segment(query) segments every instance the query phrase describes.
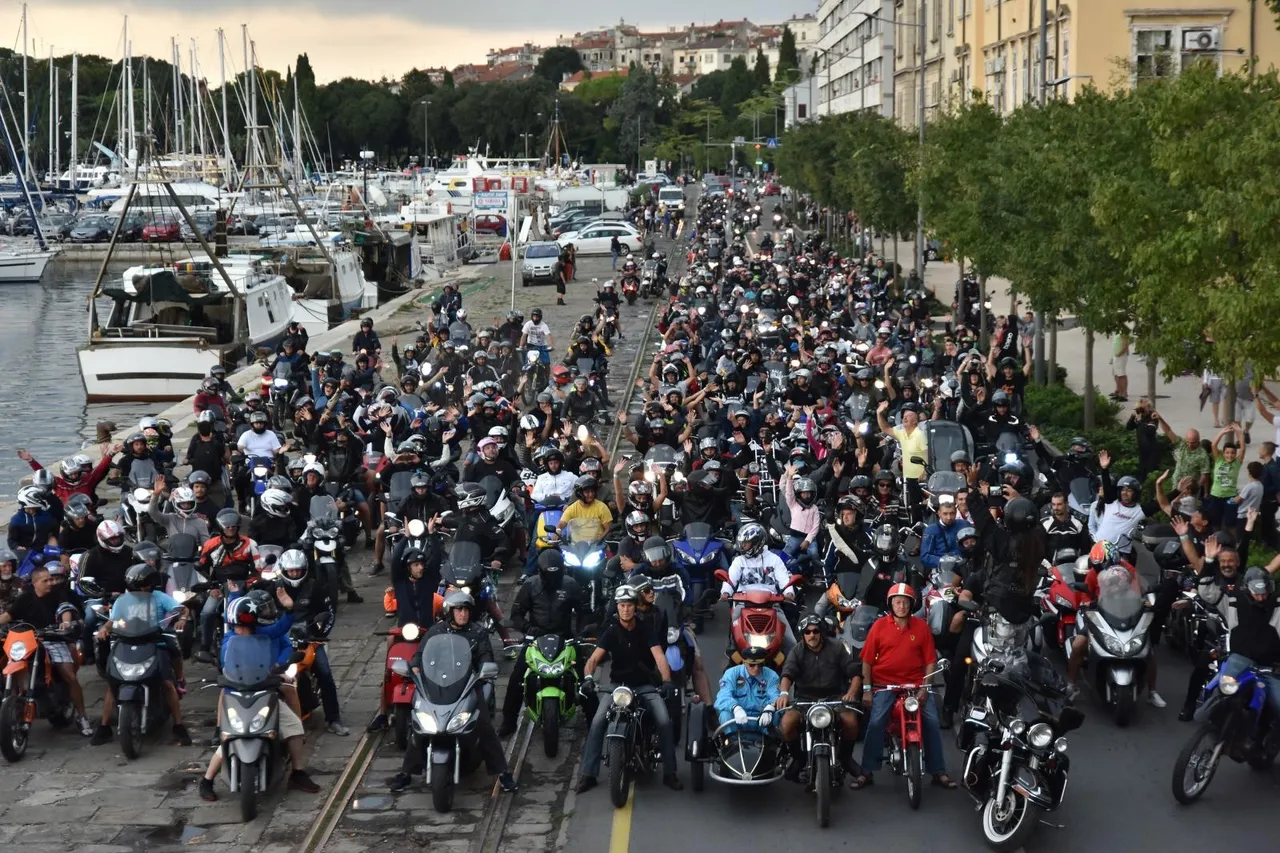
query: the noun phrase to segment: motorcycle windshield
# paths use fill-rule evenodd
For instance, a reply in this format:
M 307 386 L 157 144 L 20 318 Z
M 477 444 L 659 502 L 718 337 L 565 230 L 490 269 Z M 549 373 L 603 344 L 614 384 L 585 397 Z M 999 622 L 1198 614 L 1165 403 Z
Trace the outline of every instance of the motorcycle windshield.
M 684 538 L 691 553 L 699 557 L 705 553 L 713 536 L 713 530 L 709 524 L 698 522 L 689 524 L 684 528 Z
M 152 459 L 135 460 L 130 467 L 129 482 L 135 487 L 153 487 L 157 476 L 157 470 Z
M 1072 480 L 1068 486 L 1071 499 L 1077 504 L 1074 508 L 1082 510 L 1086 506 L 1094 500 L 1095 493 L 1091 486 L 1090 479 L 1083 477 L 1079 477 Z
M 498 477 L 492 475 L 484 477 L 480 480 L 479 485 L 484 489 L 485 493 L 486 508 L 492 510 L 498 502 L 502 495 L 504 490 L 502 482 Z
M 680 460 L 678 452 L 673 447 L 663 444 L 652 446 L 645 454 L 645 460 L 646 468 L 653 469 L 662 466 L 668 466 L 673 467 L 678 465 Z
M 961 424 L 951 421 L 925 421 L 926 440 L 931 467 L 949 470 L 951 454 L 962 450 L 972 458 L 973 452 L 972 442 L 965 427 Z
M 451 706 L 461 699 L 470 680 L 472 665 L 471 647 L 467 640 L 456 634 L 446 633 L 427 638 L 422 650 L 422 679 L 427 700 L 433 704 Z
M 1109 625 L 1118 630 L 1130 630 L 1137 622 L 1143 610 L 1143 599 L 1135 577 L 1124 567 L 1111 567 L 1098 574 L 1097 578 L 1099 591 L 1097 605 L 1098 610 Z
M 556 634 L 542 634 L 534 642 L 538 654 L 542 656 L 547 662 L 554 662 L 558 659 L 565 647 L 565 640 Z
M 120 595 L 112 609 L 116 617 L 112 626 L 112 632 L 117 635 L 128 637 L 139 637 L 156 632 L 159 622 L 164 615 L 156 605 L 151 593 L 129 591 Z
M 454 541 L 449 548 L 448 557 L 448 564 L 451 575 L 469 578 L 474 571 L 479 568 L 482 562 L 482 553 L 479 544 L 468 541 Z
M 579 375 L 588 376 L 594 371 L 595 360 L 591 358 L 578 358 L 576 364 Z
M 223 657 L 223 677 L 228 683 L 241 687 L 246 687 L 263 683 L 270 677 L 276 656 L 274 642 L 271 638 L 261 635 L 245 635 L 233 634 L 225 641 Z
M 194 536 L 187 534 L 175 534 L 169 537 L 167 558 L 172 562 L 190 562 L 195 560 L 199 547 Z
M 392 502 L 400 502 L 412 492 L 411 482 L 415 472 L 409 471 L 398 471 L 392 475 L 388 487 L 389 497 Z
M 954 471 L 936 471 L 929 477 L 926 488 L 934 495 L 945 494 L 954 495 L 966 489 L 967 485 L 964 476 Z
M 881 611 L 873 606 L 863 604 L 856 609 L 851 617 L 851 635 L 855 643 L 861 645 L 865 640 L 867 635 L 876 619 L 880 616 Z
M 605 535 L 606 531 L 599 520 L 591 518 L 575 518 L 568 523 L 564 529 L 566 542 L 577 556 L 585 556 L 595 548 Z

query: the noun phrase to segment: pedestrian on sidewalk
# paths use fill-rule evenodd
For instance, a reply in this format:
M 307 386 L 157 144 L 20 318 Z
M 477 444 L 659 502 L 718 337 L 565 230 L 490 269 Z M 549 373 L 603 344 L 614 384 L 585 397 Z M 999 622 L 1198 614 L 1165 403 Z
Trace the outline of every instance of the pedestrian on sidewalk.
M 612 258 L 612 269 L 616 271 L 617 263 L 622 252 L 622 248 L 621 241 L 616 233 L 611 240 L 610 250 Z
M 1251 362 L 1245 362 L 1244 376 L 1235 383 L 1236 400 L 1234 414 L 1234 420 L 1243 427 L 1244 444 L 1240 447 L 1242 457 L 1246 448 L 1243 446 L 1251 443 L 1251 429 L 1255 419 L 1256 411 L 1254 389 L 1254 374 Z
M 1157 412 L 1152 412 L 1162 431 L 1173 445 L 1173 454 L 1175 465 L 1172 477 L 1175 483 L 1181 483 L 1184 478 L 1191 478 L 1194 492 L 1202 498 L 1208 494 L 1212 464 L 1210 455 L 1201 445 L 1201 435 L 1195 428 L 1189 428 L 1183 438 L 1179 438 L 1165 419 Z
M 1264 492 L 1263 477 L 1265 472 L 1262 463 L 1255 460 L 1246 465 L 1247 482 L 1240 487 L 1236 503 L 1236 521 L 1234 527 L 1234 533 L 1241 549 L 1241 560 L 1247 565 L 1248 558 L 1247 554 L 1249 542 L 1244 536 L 1243 524 L 1251 511 L 1256 515 L 1260 510 Z
M 1223 427 L 1220 411 L 1220 407 L 1225 389 L 1223 379 L 1206 368 L 1202 378 L 1202 388 L 1207 390 L 1207 396 L 1212 408 L 1215 430 Z M 1206 395 L 1202 390 L 1202 397 Z
M 1139 459 L 1138 474 L 1139 481 L 1145 483 L 1149 474 L 1160 467 L 1160 450 L 1157 439 L 1160 424 L 1158 416 L 1151 403 L 1144 396 L 1138 403 L 1126 424 L 1127 429 L 1135 431 Z
M 1280 539 L 1277 535 L 1277 525 L 1276 516 L 1280 508 L 1280 460 L 1276 456 L 1277 444 L 1271 441 L 1266 441 L 1261 443 L 1260 460 L 1263 467 L 1263 496 L 1259 512 L 1259 522 L 1258 535 L 1268 548 L 1279 551 Z
M 1127 332 L 1123 330 L 1113 336 L 1112 347 L 1113 351 L 1111 363 L 1115 389 L 1112 398 L 1118 402 L 1127 402 L 1127 363 L 1130 347 L 1130 340 Z

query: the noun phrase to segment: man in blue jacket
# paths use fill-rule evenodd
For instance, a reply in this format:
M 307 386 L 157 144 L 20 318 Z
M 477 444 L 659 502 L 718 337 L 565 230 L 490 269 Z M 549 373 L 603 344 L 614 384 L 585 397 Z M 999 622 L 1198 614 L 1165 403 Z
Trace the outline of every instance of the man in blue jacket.
M 760 647 L 750 647 L 740 653 L 745 663 L 728 668 L 721 677 L 715 703 L 721 725 L 732 723 L 724 732 L 729 733 L 740 729 L 765 731 L 771 729 L 774 706 L 780 691 L 780 677 L 775 671 L 764 666 L 766 651 Z M 748 727 L 750 717 L 757 717 L 758 721 Z
M 931 577 L 938 568 L 941 558 L 948 555 L 961 556 L 957 534 L 963 525 L 957 524 L 957 513 L 954 498 L 949 495 L 942 495 L 938 497 L 939 503 L 937 520 L 926 528 L 921 545 L 920 562 L 929 572 Z

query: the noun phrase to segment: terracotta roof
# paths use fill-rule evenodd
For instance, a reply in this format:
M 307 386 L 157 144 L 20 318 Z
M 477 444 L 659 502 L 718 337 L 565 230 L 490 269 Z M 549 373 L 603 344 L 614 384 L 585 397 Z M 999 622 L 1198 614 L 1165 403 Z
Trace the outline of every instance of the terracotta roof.
M 574 49 L 589 49 L 611 47 L 613 42 L 608 39 L 588 39 L 590 40 L 575 41 L 573 45 Z
M 492 66 L 483 66 L 479 68 L 479 81 L 484 83 L 511 81 L 523 79 L 531 74 L 530 68 L 518 62 L 500 62 Z
M 608 71 L 596 72 L 590 75 L 592 79 L 604 77 L 617 76 L 625 77 L 629 76 L 630 66 L 614 71 Z M 574 73 L 563 81 L 562 84 L 574 84 L 582 82 L 588 78 L 588 72 L 584 71 L 580 71 Z

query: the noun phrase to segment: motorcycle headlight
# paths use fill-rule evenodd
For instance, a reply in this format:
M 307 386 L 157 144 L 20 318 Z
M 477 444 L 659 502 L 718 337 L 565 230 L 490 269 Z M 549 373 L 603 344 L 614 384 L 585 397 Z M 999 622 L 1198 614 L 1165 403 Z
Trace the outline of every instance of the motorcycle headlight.
M 401 630 L 401 637 L 406 641 L 412 642 L 417 640 L 421 633 L 419 627 L 414 623 L 407 623 Z
M 1054 743 L 1054 749 L 1057 754 L 1063 755 L 1067 752 L 1068 744 L 1066 737 L 1059 737 Z
M 634 695 L 631 689 L 624 686 L 619 686 L 612 691 L 611 700 L 613 704 L 621 708 L 629 708 L 633 701 Z
M 831 725 L 833 718 L 832 710 L 824 705 L 817 705 L 810 709 L 807 715 L 807 723 L 813 728 L 820 729 L 824 729 Z
M 246 722 L 237 708 L 228 704 L 225 708 L 226 713 L 225 718 L 231 733 L 243 734 L 247 732 L 247 727 Z
M 271 709 L 270 704 L 265 704 L 254 716 L 250 722 L 249 733 L 258 733 L 264 728 L 270 715 Z
M 145 662 L 141 663 L 128 663 L 116 661 L 115 665 L 122 678 L 127 679 L 138 679 L 143 677 L 149 667 L 149 663 Z
M 1027 727 L 1025 722 L 1021 720 L 1014 720 L 1009 727 L 1010 731 L 1016 736 L 1022 736 L 1026 731 Z
M 675 627 L 669 627 L 667 633 L 667 645 L 673 645 L 679 640 L 679 629 Z
M 603 553 L 599 552 L 594 552 L 588 556 L 583 564 L 584 568 L 594 568 L 602 562 L 603 558 Z
M 192 598 L 195 595 L 189 591 L 183 590 L 178 590 L 173 593 L 172 597 L 180 604 L 184 603 Z
M 25 659 L 29 651 L 25 643 L 21 641 L 15 641 L 11 646 L 9 652 L 9 657 L 11 661 L 16 662 Z
M 914 714 L 919 710 L 920 704 L 918 699 L 913 695 L 905 698 L 903 705 L 905 712 Z
M 458 714 L 451 718 L 446 727 L 447 733 L 455 734 L 463 730 L 473 716 L 473 712 L 467 711 Z
M 268 469 L 263 466 L 256 466 L 253 470 L 253 475 L 256 477 L 264 477 L 268 474 Z
M 1053 740 L 1053 733 L 1051 727 L 1044 723 L 1037 723 L 1029 729 L 1027 737 L 1029 744 L 1036 749 L 1046 749 Z
M 1218 687 L 1219 691 L 1224 695 L 1229 696 L 1234 695 L 1239 689 L 1239 683 L 1234 677 L 1227 675 L 1222 675 L 1219 680 Z
M 1101 639 L 1104 646 L 1108 652 L 1114 655 L 1121 656 L 1125 654 L 1125 644 L 1123 644 L 1116 638 L 1108 634 L 1100 634 Z
M 1142 649 L 1145 644 L 1145 637 L 1141 636 L 1129 640 L 1124 645 L 1124 653 L 1126 656 L 1131 655 L 1136 655 Z
M 540 675 L 553 677 L 563 674 L 564 670 L 564 665 L 560 663 L 538 663 L 537 670 Z
M 414 719 L 421 732 L 425 734 L 436 734 L 440 731 L 435 716 L 431 712 L 416 710 L 414 713 Z
M 575 555 L 571 553 L 564 553 L 563 555 L 566 565 L 574 567 L 581 567 L 582 564 L 579 558 Z

